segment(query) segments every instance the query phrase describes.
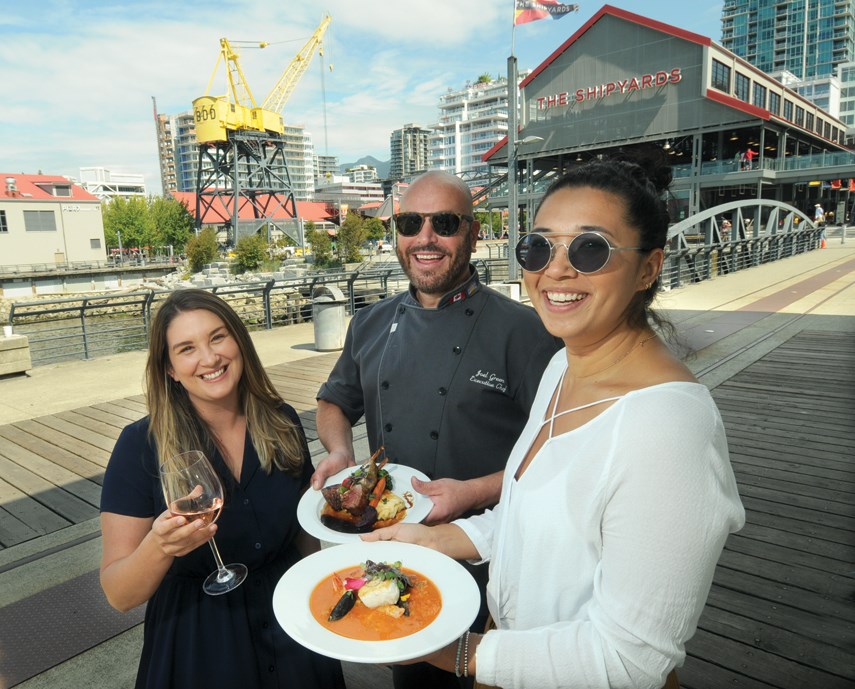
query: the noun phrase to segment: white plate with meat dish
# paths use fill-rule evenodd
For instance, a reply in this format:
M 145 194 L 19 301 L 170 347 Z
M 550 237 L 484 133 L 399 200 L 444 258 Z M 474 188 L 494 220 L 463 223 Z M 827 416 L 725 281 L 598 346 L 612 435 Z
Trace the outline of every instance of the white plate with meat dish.
M 395 663 L 425 656 L 455 641 L 469 628 L 478 613 L 480 597 L 475 580 L 460 563 L 436 551 L 412 544 L 385 541 L 352 543 L 325 548 L 297 562 L 280 579 L 273 593 L 273 610 L 279 623 L 286 633 L 303 646 L 323 655 L 345 661 L 363 663 Z M 367 609 L 361 596 L 335 621 L 330 622 L 328 616 L 339 607 L 344 584 L 360 580 L 347 577 L 365 571 L 366 563 L 384 568 L 394 566 L 406 573 L 408 587 L 402 588 L 407 605 L 407 615 L 391 615 L 385 608 L 394 609 L 394 604 Z M 383 635 L 396 633 L 407 635 L 386 639 Z M 420 619 L 423 609 L 430 613 Z M 338 624 L 348 624 L 347 628 L 338 628 Z
M 329 543 L 344 543 L 361 542 L 359 535 L 379 527 L 400 521 L 406 523 L 418 523 L 425 519 L 433 507 L 433 502 L 427 497 L 416 492 L 412 487 L 411 478 L 415 477 L 423 481 L 429 481 L 428 477 L 419 470 L 401 464 L 387 464 L 382 467 L 392 479 L 391 493 L 402 501 L 405 512 L 402 518 L 397 518 L 358 528 L 352 528 L 347 524 L 330 518 L 330 511 L 322 490 L 317 491 L 310 488 L 305 492 L 298 503 L 297 514 L 299 523 L 311 535 Z M 359 466 L 347 468 L 328 478 L 324 488 L 340 485 L 352 476 Z

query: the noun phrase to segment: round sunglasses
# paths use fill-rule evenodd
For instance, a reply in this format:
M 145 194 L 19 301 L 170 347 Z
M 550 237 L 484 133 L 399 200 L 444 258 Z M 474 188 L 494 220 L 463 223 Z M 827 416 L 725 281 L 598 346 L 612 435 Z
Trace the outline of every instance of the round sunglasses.
M 393 215 L 397 232 L 403 236 L 411 237 L 419 234 L 426 218 L 430 218 L 433 231 L 438 235 L 444 237 L 450 237 L 457 234 L 464 219 L 470 224 L 475 220 L 472 216 L 445 211 L 431 213 L 403 212 Z
M 552 259 L 555 248 L 561 246 L 566 247 L 568 262 L 578 273 L 589 274 L 602 270 L 608 263 L 612 252 L 627 251 L 643 251 L 642 247 L 613 247 L 603 235 L 597 232 L 590 231 L 577 235 L 569 244 L 553 243 L 546 235 L 535 232 L 524 235 L 517 244 L 515 250 L 517 261 L 526 272 L 539 272 L 545 269 Z

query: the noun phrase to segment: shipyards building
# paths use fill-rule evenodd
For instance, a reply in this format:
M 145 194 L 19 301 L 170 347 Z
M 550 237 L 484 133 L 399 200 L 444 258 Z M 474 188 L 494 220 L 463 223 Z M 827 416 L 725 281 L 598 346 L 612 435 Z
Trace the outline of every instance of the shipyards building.
M 843 213 L 855 173 L 855 158 L 845 146 L 845 123 L 706 37 L 606 5 L 520 83 L 520 123 L 516 151 L 521 206 L 536 202 L 553 176 L 592 157 L 641 144 L 657 144 L 673 158 L 672 211 L 673 222 L 726 202 L 762 198 L 790 203 L 806 213 L 817 203 Z M 508 165 L 507 138 L 485 153 L 484 160 L 495 167 Z

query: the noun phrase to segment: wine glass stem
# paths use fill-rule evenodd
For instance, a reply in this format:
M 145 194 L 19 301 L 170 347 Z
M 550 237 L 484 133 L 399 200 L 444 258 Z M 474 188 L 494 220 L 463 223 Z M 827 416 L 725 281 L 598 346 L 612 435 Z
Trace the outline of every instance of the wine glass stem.
M 224 566 L 224 565 L 214 539 L 213 538 L 208 542 L 211 548 L 215 559 L 218 572 L 217 580 L 221 583 L 230 579 L 234 576 L 232 572 Z

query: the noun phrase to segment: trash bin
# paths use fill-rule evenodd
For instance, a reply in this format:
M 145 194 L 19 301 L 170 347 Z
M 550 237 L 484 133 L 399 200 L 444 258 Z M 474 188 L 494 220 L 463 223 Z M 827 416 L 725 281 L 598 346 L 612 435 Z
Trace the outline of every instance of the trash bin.
M 341 290 L 331 285 L 318 285 L 313 292 L 313 315 L 315 347 L 318 351 L 331 351 L 343 349 L 346 329 L 345 324 L 345 317 L 347 300 Z

